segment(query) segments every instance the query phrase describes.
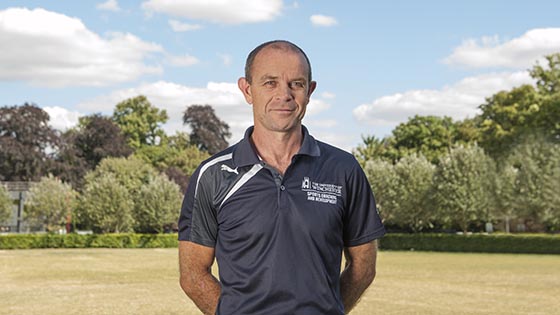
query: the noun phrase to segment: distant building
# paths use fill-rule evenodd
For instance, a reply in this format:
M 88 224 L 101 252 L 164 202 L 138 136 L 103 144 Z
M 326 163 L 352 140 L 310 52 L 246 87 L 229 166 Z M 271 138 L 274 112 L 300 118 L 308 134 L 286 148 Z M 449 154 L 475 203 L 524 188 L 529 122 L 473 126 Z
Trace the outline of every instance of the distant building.
M 12 216 L 7 222 L 0 222 L 0 233 L 24 233 L 44 231 L 44 227 L 31 226 L 24 221 L 24 204 L 28 194 L 32 182 L 0 182 L 0 185 L 4 186 L 13 200 L 14 200 L 14 204 L 12 208 Z

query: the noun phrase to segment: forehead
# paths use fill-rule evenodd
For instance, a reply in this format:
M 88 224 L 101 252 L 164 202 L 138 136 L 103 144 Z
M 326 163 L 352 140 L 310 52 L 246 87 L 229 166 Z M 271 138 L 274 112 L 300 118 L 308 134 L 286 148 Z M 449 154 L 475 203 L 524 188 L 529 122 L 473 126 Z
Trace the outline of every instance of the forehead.
M 256 55 L 253 63 L 252 72 L 253 74 L 266 73 L 271 71 L 278 72 L 288 72 L 296 74 L 308 75 L 307 74 L 309 70 L 304 56 L 298 51 L 289 47 L 281 46 L 270 46 L 264 48 Z

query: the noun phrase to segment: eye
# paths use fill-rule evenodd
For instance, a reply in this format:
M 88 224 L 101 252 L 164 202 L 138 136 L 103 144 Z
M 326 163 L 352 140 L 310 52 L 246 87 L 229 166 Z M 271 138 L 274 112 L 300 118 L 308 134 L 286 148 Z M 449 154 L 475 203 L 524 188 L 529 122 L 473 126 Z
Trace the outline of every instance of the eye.
M 275 87 L 276 85 L 276 81 L 270 80 L 269 81 L 265 81 L 263 85 L 266 87 Z
M 290 88 L 298 90 L 300 89 L 304 89 L 305 87 L 305 82 L 301 81 L 292 81 L 294 82 L 290 82 Z

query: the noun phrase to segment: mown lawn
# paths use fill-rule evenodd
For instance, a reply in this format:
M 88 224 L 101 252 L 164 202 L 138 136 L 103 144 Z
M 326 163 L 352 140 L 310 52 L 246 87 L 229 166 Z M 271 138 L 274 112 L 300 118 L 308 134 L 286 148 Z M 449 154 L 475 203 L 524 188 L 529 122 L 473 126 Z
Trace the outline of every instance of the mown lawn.
M 178 284 L 177 251 L 173 249 L 50 249 L 46 250 L 0 250 L 0 314 L 77 314 L 81 315 L 94 314 L 199 314 L 194 306 L 182 292 Z M 373 286 L 366 293 L 352 314 L 362 315 L 371 314 L 555 314 L 560 308 L 560 255 L 548 255 L 462 254 L 453 253 L 397 252 L 382 251 L 378 259 L 378 275 Z

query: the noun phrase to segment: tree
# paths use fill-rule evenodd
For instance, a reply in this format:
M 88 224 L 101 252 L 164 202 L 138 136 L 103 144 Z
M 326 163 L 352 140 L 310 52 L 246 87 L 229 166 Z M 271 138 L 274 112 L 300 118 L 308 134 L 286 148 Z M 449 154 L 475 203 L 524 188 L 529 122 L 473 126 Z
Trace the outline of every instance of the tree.
M 125 100 L 116 105 L 113 116 L 114 120 L 128 139 L 129 144 L 132 148 L 137 149 L 146 145 L 156 145 L 166 136 L 164 131 L 160 126 L 167 121 L 168 117 L 166 110 L 161 110 L 153 106 L 145 96 L 140 95 L 136 97 Z
M 416 115 L 405 123 L 400 124 L 392 131 L 393 139 L 392 145 L 399 153 L 398 159 L 402 157 L 415 153 L 424 155 L 431 162 L 437 163 L 440 157 L 448 152 L 450 148 L 454 145 L 456 138 L 456 126 L 450 117 L 424 116 L 420 116 Z
M 550 95 L 560 93 L 560 53 L 556 53 L 544 57 L 547 59 L 548 68 L 546 68 L 537 63 L 530 71 L 530 75 L 537 80 L 536 85 L 540 93 L 544 95 Z
M 70 185 L 62 182 L 58 179 L 52 176 L 42 177 L 39 182 L 32 185 L 29 192 L 29 197 L 26 202 L 25 220 L 33 224 L 41 225 L 45 226 L 48 232 L 56 231 L 63 227 L 69 218 L 76 204 L 77 194 Z
M 46 173 L 51 163 L 51 155 L 46 151 L 56 149 L 60 140 L 57 133 L 49 124 L 49 115 L 42 109 L 35 105 L 27 103 L 21 106 L 4 107 L 0 108 L 0 180 L 13 181 L 30 181 L 37 180 Z
M 396 224 L 397 220 L 396 215 L 396 196 L 397 192 L 395 188 L 397 184 L 398 179 L 394 170 L 393 164 L 384 160 L 376 159 L 367 161 L 364 170 L 373 191 L 379 212 L 385 221 L 389 224 Z
M 8 192 L 3 185 L 0 185 L 0 222 L 5 222 L 10 219 L 12 215 L 12 211 L 13 201 L 10 196 Z
M 155 167 L 158 171 L 163 172 L 172 180 L 181 187 L 182 193 L 186 192 L 186 188 L 190 177 L 194 172 L 200 163 L 209 157 L 208 152 L 199 150 L 195 145 L 190 143 L 189 137 L 186 133 L 178 132 L 177 134 L 168 137 L 160 144 L 156 146 L 146 146 L 138 149 L 134 154 L 134 156 Z
M 89 169 L 94 169 L 104 158 L 111 157 L 124 157 L 128 156 L 132 153 L 132 149 L 128 145 L 125 137 L 122 133 L 118 125 L 114 123 L 111 119 L 100 114 L 94 114 L 89 116 L 81 117 L 80 120 L 78 132 L 75 138 L 74 144 L 79 151 L 79 155 L 85 159 Z
M 71 183 L 76 189 L 80 190 L 83 185 L 83 179 L 86 173 L 94 169 L 100 163 L 102 159 L 109 157 L 125 157 L 130 155 L 132 151 L 120 129 L 111 119 L 100 114 L 93 114 L 93 115 L 81 117 L 77 128 L 71 129 L 64 133 L 61 138 L 61 144 L 59 153 L 56 159 L 57 163 L 57 169 L 53 172 L 64 180 Z
M 170 181 L 163 175 L 158 174 L 153 167 L 135 156 L 127 158 L 105 158 L 96 169 L 86 175 L 86 186 L 84 194 L 88 193 L 91 198 L 110 188 L 110 185 L 117 186 L 117 193 L 115 203 L 111 205 L 110 209 L 104 210 L 100 206 L 106 206 L 110 200 L 95 202 L 96 207 L 81 204 L 86 214 L 87 222 L 100 228 L 100 220 L 116 210 L 113 209 L 121 205 L 125 196 L 129 199 L 131 206 L 130 211 L 120 217 L 118 227 L 122 230 L 125 226 L 128 230 L 133 229 L 137 232 L 158 232 L 176 221 L 182 197 L 178 186 Z M 106 180 L 105 186 L 95 186 L 102 179 Z M 97 217 L 93 216 L 97 212 L 103 213 Z M 111 221 L 111 227 L 115 227 L 115 222 Z
M 146 184 L 154 177 L 158 174 L 152 166 L 133 156 L 126 158 L 107 158 L 103 160 L 95 170 L 86 175 L 86 182 L 92 182 L 108 173 L 112 174 L 118 182 L 120 184 L 125 187 L 132 196 L 133 197 L 137 197 L 141 187 Z
M 132 215 L 134 204 L 132 197 L 125 186 L 121 184 L 115 175 L 110 173 L 104 173 L 92 180 L 92 177 L 88 178 L 85 185 L 84 190 L 79 200 L 79 205 L 75 212 L 77 216 L 76 221 L 83 226 L 88 227 L 97 232 L 106 233 L 113 233 L 128 232 L 132 231 L 134 220 Z
M 501 160 L 508 156 L 512 149 L 518 144 L 523 137 L 535 133 L 540 133 L 552 138 L 556 142 L 560 141 L 560 53 L 547 56 L 547 68 L 537 64 L 528 72 L 536 81 L 536 88 L 531 85 L 523 85 L 508 91 L 502 91 L 488 98 L 485 103 L 480 106 L 482 113 L 479 120 L 479 126 L 481 133 L 481 146 L 492 156 Z
M 560 184 L 560 145 L 551 141 L 547 141 L 544 136 L 534 135 L 527 138 L 519 145 L 514 150 L 508 161 L 517 169 L 517 187 L 515 203 L 519 211 L 526 219 L 534 220 L 547 226 L 551 230 L 556 230 L 560 229 L 560 198 L 558 191 Z
M 518 208 L 516 205 L 516 197 L 518 189 L 517 184 L 517 169 L 509 163 L 499 169 L 497 176 L 495 178 L 495 188 L 493 197 L 495 202 L 493 209 L 493 216 L 504 219 L 505 226 L 505 232 L 510 234 L 510 220 L 515 219 L 519 217 Z
M 471 224 L 483 221 L 489 222 L 491 218 L 489 208 L 492 204 L 492 192 L 494 188 L 492 180 L 495 176 L 495 169 L 494 162 L 477 145 L 467 147 L 455 147 L 445 156 L 441 159 L 434 176 L 434 195 L 439 217 L 448 226 L 459 226 L 462 231 L 466 232 Z
M 479 106 L 482 111 L 480 116 L 481 146 L 493 157 L 500 160 L 505 158 L 517 143 L 522 135 L 532 132 L 532 130 L 539 129 L 539 125 L 536 113 L 539 111 L 539 105 L 541 98 L 535 89 L 530 85 L 524 85 L 508 91 L 502 91 L 495 94 L 491 97 L 486 99 L 486 103 Z
M 409 228 L 414 232 L 419 232 L 426 228 L 432 228 L 436 217 L 431 204 L 431 193 L 433 176 L 435 168 L 424 156 L 412 154 L 403 158 L 393 167 L 397 178 L 394 197 L 395 203 L 395 207 L 393 210 L 394 220 L 401 226 Z
M 135 226 L 134 231 L 142 233 L 160 233 L 166 230 L 170 230 L 171 226 L 175 225 L 178 220 L 179 214 L 178 207 L 180 206 L 182 198 L 178 185 L 171 181 L 164 175 L 158 175 L 152 179 L 149 183 L 141 187 L 140 192 L 141 198 L 137 199 L 134 212 L 135 220 Z
M 191 126 L 191 131 L 190 138 L 192 143 L 198 146 L 199 149 L 206 151 L 211 155 L 219 152 L 228 146 L 227 140 L 231 135 L 228 124 L 220 120 L 216 115 L 213 108 L 209 105 L 193 105 L 188 107 L 184 113 L 183 120 L 184 124 Z
M 392 152 L 391 141 L 392 138 L 388 138 L 380 139 L 373 136 L 362 136 L 362 143 L 352 152 L 360 164 L 364 167 L 367 161 L 377 159 L 385 159 L 392 160 L 397 156 L 393 156 Z

